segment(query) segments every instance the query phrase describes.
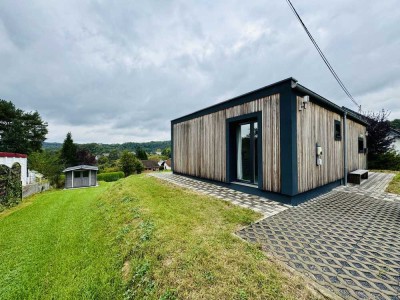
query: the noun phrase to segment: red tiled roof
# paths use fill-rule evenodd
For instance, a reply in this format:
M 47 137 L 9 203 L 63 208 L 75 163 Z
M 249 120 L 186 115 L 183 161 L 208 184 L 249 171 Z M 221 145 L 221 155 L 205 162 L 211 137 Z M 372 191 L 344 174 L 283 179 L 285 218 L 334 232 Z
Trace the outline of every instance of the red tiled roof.
M 25 154 L 16 153 L 4 152 L 0 152 L 0 157 L 21 158 L 26 158 L 29 157 Z

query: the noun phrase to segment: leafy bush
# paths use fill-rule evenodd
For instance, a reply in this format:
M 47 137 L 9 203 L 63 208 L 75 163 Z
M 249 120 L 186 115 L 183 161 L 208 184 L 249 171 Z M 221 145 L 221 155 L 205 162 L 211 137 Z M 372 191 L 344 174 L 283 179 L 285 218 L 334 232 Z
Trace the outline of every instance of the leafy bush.
M 374 155 L 370 154 L 368 158 L 368 165 L 369 169 L 388 170 L 400 171 L 400 156 L 397 152 L 393 151 L 388 151 L 388 152 L 381 154 L 376 154 Z
M 99 166 L 99 173 L 103 173 L 118 172 L 120 171 L 120 168 L 117 166 L 110 167 L 106 167 L 102 168 L 102 166 Z
M 124 178 L 124 173 L 122 172 L 111 172 L 107 173 L 101 173 L 97 175 L 97 180 L 100 181 L 104 181 L 109 182 L 116 181 L 122 178 Z
M 54 178 L 54 180 L 53 184 L 58 188 L 64 188 L 65 186 L 65 175 L 63 174 L 59 175 L 58 177 Z
M 126 151 L 124 151 L 121 156 L 119 160 L 120 169 L 124 172 L 125 176 L 128 176 L 134 173 L 140 174 L 144 169 L 144 167 L 141 161 L 130 152 Z
M 65 178 L 64 181 L 61 177 L 64 166 L 60 158 L 58 153 L 54 151 L 45 150 L 31 153 L 28 158 L 28 167 L 29 169 L 37 171 L 45 176 L 49 180 L 51 185 L 59 188 L 64 186 Z

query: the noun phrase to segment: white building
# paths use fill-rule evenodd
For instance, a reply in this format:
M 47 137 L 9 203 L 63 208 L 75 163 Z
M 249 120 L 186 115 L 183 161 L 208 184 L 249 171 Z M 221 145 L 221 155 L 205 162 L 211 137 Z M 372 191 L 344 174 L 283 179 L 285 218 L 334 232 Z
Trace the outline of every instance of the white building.
M 0 152 L 0 164 L 5 165 L 10 168 L 16 163 L 20 164 L 21 168 L 21 177 L 22 185 L 24 186 L 29 183 L 28 171 L 27 164 L 27 155 L 25 154 L 14 153 L 4 152 Z

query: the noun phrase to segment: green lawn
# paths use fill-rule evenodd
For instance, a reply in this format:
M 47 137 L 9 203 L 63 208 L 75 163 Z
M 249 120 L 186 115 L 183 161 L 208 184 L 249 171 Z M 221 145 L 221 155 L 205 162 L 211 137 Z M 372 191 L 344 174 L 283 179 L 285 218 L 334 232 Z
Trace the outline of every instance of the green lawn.
M 389 184 L 386 190 L 387 192 L 396 194 L 400 194 L 400 172 L 397 172 L 397 173 L 390 183 Z
M 386 170 L 371 170 L 371 172 L 393 173 L 395 174 L 394 178 L 391 181 L 385 191 L 389 193 L 398 194 L 400 195 L 400 171 Z
M 18 207 L 0 214 L 0 299 L 192 299 L 308 299 L 313 297 L 301 280 L 288 274 L 266 258 L 259 249 L 240 240 L 232 234 L 238 228 L 260 218 L 258 214 L 217 199 L 196 194 L 190 191 L 181 189 L 148 176 L 130 176 L 115 183 L 104 183 L 98 188 L 53 191 L 31 197 Z

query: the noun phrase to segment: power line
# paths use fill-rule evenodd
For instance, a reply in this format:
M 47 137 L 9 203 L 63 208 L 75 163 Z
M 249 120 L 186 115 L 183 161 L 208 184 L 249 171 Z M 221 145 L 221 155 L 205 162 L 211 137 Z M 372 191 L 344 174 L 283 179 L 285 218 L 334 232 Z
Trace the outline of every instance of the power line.
M 358 108 L 361 113 L 361 107 L 353 97 L 346 87 L 333 68 L 325 56 L 315 40 L 304 23 L 301 18 L 292 4 L 290 0 L 286 0 L 286 1 L 294 14 L 299 21 L 309 37 L 326 65 L 332 74 L 343 90 L 350 99 Z

